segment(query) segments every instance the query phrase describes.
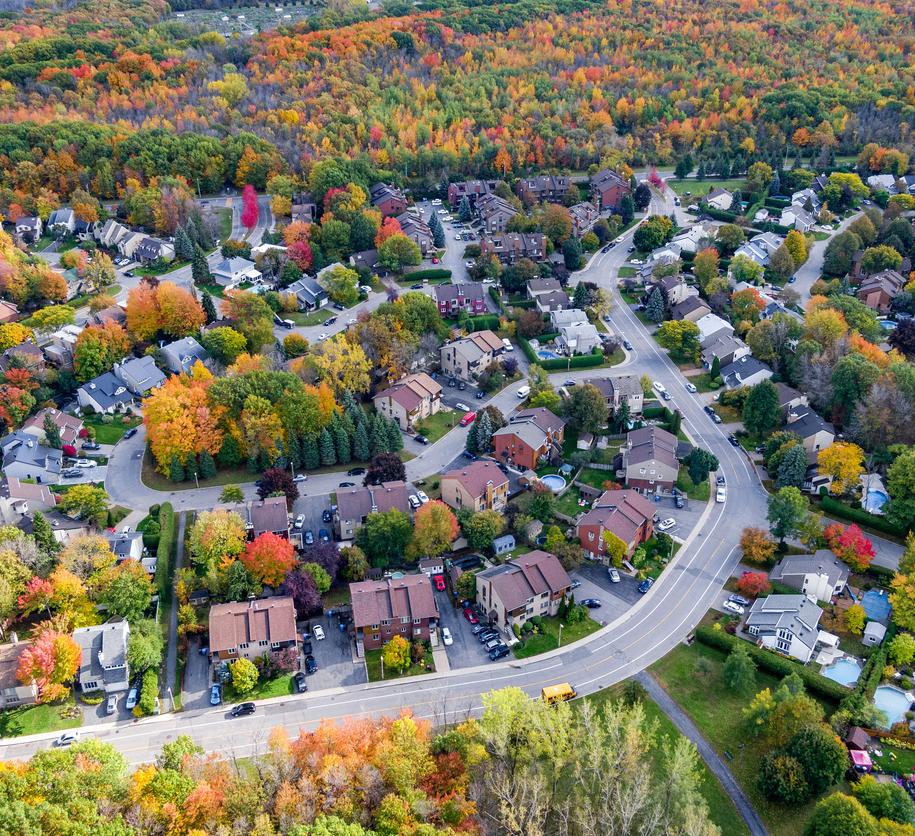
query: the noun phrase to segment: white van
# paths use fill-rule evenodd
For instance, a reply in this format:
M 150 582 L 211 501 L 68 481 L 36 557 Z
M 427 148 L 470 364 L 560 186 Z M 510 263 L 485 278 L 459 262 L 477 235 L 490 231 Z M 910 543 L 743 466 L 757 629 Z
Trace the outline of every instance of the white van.
M 517 393 L 517 397 L 522 400 L 528 397 L 530 393 L 530 386 L 525 385 L 520 388 Z
M 508 338 L 502 338 L 503 347 L 505 351 L 510 352 L 514 351 L 514 346 Z
M 716 492 L 716 503 L 724 503 L 726 500 L 726 486 L 718 486 Z

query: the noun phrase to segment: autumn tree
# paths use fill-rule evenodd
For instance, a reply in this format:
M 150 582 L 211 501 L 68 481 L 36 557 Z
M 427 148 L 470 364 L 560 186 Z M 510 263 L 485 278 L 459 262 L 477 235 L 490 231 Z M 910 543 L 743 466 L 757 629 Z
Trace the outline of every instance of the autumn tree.
M 242 202 L 241 223 L 248 229 L 249 233 L 257 224 L 259 217 L 259 209 L 257 197 L 254 187 L 250 184 L 245 184 L 242 195 Z
M 864 629 L 866 618 L 866 612 L 861 604 L 854 604 L 845 611 L 844 620 L 845 626 L 848 631 L 855 635 L 861 635 Z
M 817 458 L 818 470 L 820 474 L 831 476 L 833 480 L 830 486 L 830 490 L 833 494 L 840 495 L 849 492 L 859 484 L 860 477 L 864 472 L 864 452 L 858 445 L 848 442 L 837 441 L 830 446 L 819 451 Z
M 295 550 L 290 541 L 271 532 L 265 532 L 249 543 L 241 557 L 242 564 L 259 582 L 274 587 L 279 585 L 296 564 Z
M 368 391 L 370 384 L 370 373 L 372 365 L 366 356 L 362 346 L 349 340 L 345 334 L 338 334 L 334 338 L 324 341 L 317 346 L 311 358 L 321 380 L 326 382 L 339 396 L 345 391 L 360 393 Z
M 436 557 L 450 548 L 452 543 L 457 536 L 459 528 L 456 518 L 451 509 L 441 501 L 433 500 L 423 505 L 415 514 L 413 538 L 408 549 L 408 556 L 412 559 L 417 560 L 423 557 Z
M 372 458 L 366 473 L 365 481 L 366 485 L 377 485 L 383 482 L 402 481 L 406 480 L 406 473 L 404 463 L 396 453 L 380 453 Z
M 856 572 L 864 572 L 872 561 L 875 555 L 871 541 L 865 537 L 859 527 L 855 523 L 845 527 L 838 523 L 833 523 L 825 528 L 823 534 L 829 547 L 838 558 L 847 564 Z
M 359 274 L 354 270 L 338 265 L 324 272 L 321 276 L 321 282 L 330 297 L 333 301 L 348 307 L 353 305 L 359 300 Z
M 58 507 L 65 513 L 76 515 L 81 519 L 96 519 L 106 512 L 109 506 L 109 497 L 104 488 L 89 484 L 78 484 L 71 487 L 59 502 Z
M 233 327 L 245 336 L 249 350 L 253 353 L 259 352 L 263 346 L 273 341 L 273 311 L 259 295 L 243 290 L 229 290 L 223 302 L 223 313 L 228 319 L 233 320 Z
M 64 698 L 68 692 L 66 685 L 74 678 L 81 662 L 81 650 L 74 640 L 68 635 L 48 630 L 43 632 L 28 646 L 21 652 L 16 672 L 17 679 L 24 684 L 35 683 L 38 688 L 38 703 L 53 702 Z
M 408 669 L 411 663 L 409 642 L 401 636 L 395 635 L 382 647 L 382 658 L 386 667 L 393 671 L 402 672 Z
M 279 494 L 285 496 L 287 509 L 291 510 L 294 502 L 299 498 L 300 492 L 290 472 L 284 468 L 269 468 L 262 473 L 260 478 L 256 483 L 257 494 L 262 499 Z
M 737 590 L 743 595 L 750 598 L 756 598 L 769 593 L 771 589 L 767 574 L 763 572 L 746 572 L 737 580 Z
M 119 616 L 132 623 L 140 619 L 150 605 L 153 589 L 150 577 L 143 566 L 136 560 L 125 560 L 106 573 L 100 581 L 99 600 L 107 605 L 109 614 Z
M 221 564 L 225 567 L 244 552 L 247 539 L 244 520 L 236 513 L 218 509 L 200 513 L 191 529 L 189 542 L 191 557 L 194 563 L 206 568 Z
M 245 658 L 238 658 L 229 665 L 230 672 L 233 689 L 240 694 L 246 694 L 253 690 L 257 682 L 259 677 L 257 669 L 253 663 Z
M 101 325 L 92 325 L 85 328 L 77 338 L 74 348 L 74 365 L 77 381 L 85 382 L 111 369 L 115 363 L 123 359 L 130 351 L 132 344 L 127 332 L 116 322 L 109 321 Z

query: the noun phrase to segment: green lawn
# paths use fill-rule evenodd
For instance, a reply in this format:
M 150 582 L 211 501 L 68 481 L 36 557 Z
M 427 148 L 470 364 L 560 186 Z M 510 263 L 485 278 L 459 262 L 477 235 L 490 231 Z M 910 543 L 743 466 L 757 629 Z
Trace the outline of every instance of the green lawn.
M 441 409 L 440 411 L 415 424 L 414 429 L 421 434 L 428 438 L 430 442 L 434 442 L 446 435 L 453 427 L 457 425 L 461 417 L 459 413 L 453 410 L 447 409 Z
M 691 376 L 687 379 L 699 390 L 697 391 L 704 393 L 718 391 L 723 387 L 720 383 L 718 386 L 712 384 L 712 379 L 709 373 L 706 372 L 699 375 Z
M 618 278 L 634 278 L 637 274 L 637 268 L 630 266 L 621 266 L 618 271 Z M 625 294 L 631 296 L 634 294 Z
M 232 227 L 232 210 L 226 207 L 221 207 L 210 210 L 214 213 L 219 215 L 219 237 L 223 243 L 231 237 Z
M 880 743 L 879 748 L 882 753 L 881 756 L 871 755 L 874 763 L 888 773 L 896 772 L 902 774 L 910 774 L 915 771 L 915 751 L 889 746 L 885 743 Z
M 631 305 L 635 305 L 639 304 L 640 294 L 623 291 L 620 291 L 620 295 L 626 303 Z M 621 268 L 621 271 L 628 268 Z
M 113 423 L 104 423 L 99 416 L 88 416 L 84 418 L 84 425 L 93 427 L 96 441 L 101 444 L 115 444 L 120 441 L 127 429 L 138 426 L 142 423 L 142 419 L 135 417 L 127 418 L 126 423 L 124 416 L 114 416 Z
M 225 703 L 236 703 L 289 695 L 294 693 L 292 681 L 292 673 L 283 673 L 272 679 L 263 682 L 259 680 L 254 689 L 244 694 L 237 693 L 229 681 L 223 688 L 223 699 Z
M 757 786 L 760 762 L 769 749 L 764 741 L 748 736 L 743 729 L 741 711 L 750 700 L 729 690 L 723 682 L 722 673 L 725 656 L 718 651 L 695 642 L 691 647 L 680 645 L 650 668 L 668 692 L 693 721 L 715 750 L 726 759 L 735 778 L 741 785 L 773 836 L 797 836 L 810 816 L 816 798 L 804 804 L 785 806 L 771 803 L 763 797 Z M 758 671 L 756 691 L 768 688 L 775 690 L 780 682 L 777 678 Z M 712 672 L 705 677 L 697 674 L 695 667 L 698 658 L 707 658 L 712 664 Z M 841 789 L 843 785 L 829 790 Z
M 145 276 L 161 276 L 179 269 L 188 265 L 190 261 L 180 259 L 176 259 L 171 262 L 158 265 L 159 266 L 148 265 L 132 268 L 132 272 L 136 275 Z
M 580 492 L 578 488 L 574 486 L 570 486 L 561 497 L 557 497 L 555 505 L 557 511 L 569 517 L 574 518 L 589 509 L 587 508 L 578 504 L 580 496 Z
M 543 619 L 543 632 L 526 640 L 521 644 L 516 645 L 513 650 L 514 656 L 519 659 L 528 658 L 555 649 L 559 646 L 558 638 L 560 621 L 556 616 Z M 601 625 L 590 617 L 586 616 L 583 621 L 572 624 L 565 624 L 562 631 L 562 639 L 563 647 L 589 635 L 599 629 Z
M 723 833 L 729 836 L 747 836 L 749 831 L 730 798 L 718 780 L 700 758 L 699 769 L 702 777 L 700 792 L 708 804 L 710 817 Z M 666 736 L 672 746 L 681 735 L 673 723 L 654 701 L 646 695 L 641 699 L 647 720 L 657 722 L 659 740 Z M 620 683 L 583 699 L 599 706 L 609 701 L 621 699 L 624 686 Z M 650 755 L 654 772 L 660 776 L 666 777 L 668 763 L 665 757 L 666 751 L 660 747 L 653 750 Z M 578 700 L 571 705 L 578 705 Z
M 77 709 L 73 712 L 75 716 L 67 719 L 61 715 L 76 706 L 71 695 L 64 703 L 26 706 L 0 712 L 0 737 L 5 738 L 69 729 L 82 726 L 82 712 Z
M 686 192 L 690 192 L 692 197 L 696 199 L 707 194 L 710 188 L 717 187 L 734 191 L 742 188 L 746 182 L 745 178 L 727 179 L 716 179 L 718 178 L 700 180 L 691 178 L 682 180 L 672 178 L 666 181 L 668 186 L 672 188 L 677 195 L 682 197 Z
M 217 284 L 197 284 L 198 289 L 209 294 L 209 295 L 220 299 L 225 298 L 225 289 L 221 286 Z
M 412 665 L 405 673 L 399 673 L 387 668 L 382 675 L 381 649 L 365 650 L 365 660 L 369 682 L 415 676 L 434 672 L 435 668 L 431 650 L 426 651 L 423 662 Z
M 317 310 L 307 313 L 297 311 L 280 313 L 282 318 L 290 319 L 298 326 L 308 326 L 319 325 L 332 315 L 322 308 L 317 309 Z
M 588 468 L 584 468 L 577 476 L 577 480 L 595 488 L 602 489 L 605 481 L 614 480 L 614 475 L 613 471 L 608 471 Z
M 143 460 L 141 479 L 146 486 L 154 490 L 163 491 L 176 491 L 196 489 L 197 485 L 193 479 L 178 483 L 173 482 L 167 477 L 156 471 L 146 455 Z M 242 484 L 255 481 L 259 474 L 252 474 L 246 467 L 220 470 L 212 479 L 199 479 L 199 488 L 234 484 Z
M 721 418 L 724 423 L 738 423 L 742 421 L 742 416 L 740 412 L 733 407 L 723 405 L 717 402 L 712 404 L 714 410 Z
M 679 470 L 676 488 L 687 495 L 689 499 L 705 502 L 710 498 L 710 482 L 708 478 L 697 486 L 694 485 L 688 474 L 688 470 L 685 466 L 681 466 Z

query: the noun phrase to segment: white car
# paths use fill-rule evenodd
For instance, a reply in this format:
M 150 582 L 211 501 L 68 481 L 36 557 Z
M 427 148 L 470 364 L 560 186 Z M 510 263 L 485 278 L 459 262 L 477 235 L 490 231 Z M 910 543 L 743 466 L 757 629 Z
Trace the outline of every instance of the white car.
M 457 402 L 455 405 L 455 409 L 465 412 L 471 412 L 471 407 L 461 402 Z
M 466 262 L 465 260 L 465 267 L 468 269 L 473 268 L 474 264 L 475 263 L 471 260 L 467 260 Z
M 724 503 L 726 500 L 726 487 L 718 487 L 716 491 L 716 503 Z
M 492 284 L 494 283 L 494 279 L 488 277 L 481 280 L 482 285 L 483 284 Z
M 729 612 L 739 615 L 743 615 L 745 611 L 743 607 L 738 604 L 730 600 L 725 602 L 722 606 L 723 609 Z
M 437 211 L 439 215 L 446 216 L 448 215 L 448 211 L 444 209 L 438 209 Z
M 502 338 L 503 347 L 506 352 L 510 352 L 514 351 L 514 346 L 508 338 Z
M 453 238 L 457 241 L 461 241 L 462 240 L 462 236 L 460 234 L 456 234 Z
M 441 200 L 436 198 L 437 199 L 432 199 L 431 204 L 431 205 L 435 206 L 439 206 L 443 205 Z
M 74 463 L 76 467 L 83 468 L 93 468 L 97 467 L 97 462 L 91 460 L 85 459 L 79 459 Z
M 614 239 L 614 244 L 618 244 L 623 241 L 623 236 L 621 235 Z
M 67 731 L 60 735 L 54 742 L 54 746 L 59 747 L 67 747 L 78 742 L 80 738 L 80 732 L 75 730 L 71 731 Z
M 414 510 L 418 509 L 422 504 L 419 499 L 415 494 L 408 495 L 408 502 L 411 508 Z
M 453 638 L 451 633 L 448 627 L 442 627 L 442 638 L 444 646 L 451 646 L 453 643 Z
M 666 518 L 656 525 L 656 529 L 663 532 L 668 530 L 672 528 L 677 524 L 674 518 Z
M 633 265 L 639 265 L 639 266 L 644 264 L 643 260 L 635 258 L 629 260 L 629 263 Z
M 661 393 L 665 392 L 666 388 L 663 384 L 658 381 L 652 381 L 652 387 L 656 392 Z
M 317 339 L 318 341 L 322 341 L 328 338 L 328 334 L 326 332 L 322 332 L 318 335 Z
M 326 637 L 322 625 L 315 625 L 312 631 L 313 635 L 316 640 L 322 640 Z
M 608 576 L 611 583 L 620 583 L 621 581 L 620 574 L 616 568 L 612 567 L 608 569 Z
M 347 326 L 349 326 L 357 324 L 357 319 L 355 318 L 349 318 L 346 323 Z
M 454 221 L 453 217 L 449 214 L 445 214 L 443 218 L 444 221 L 449 222 L 449 223 Z
M 695 393 L 697 392 L 697 388 L 694 384 L 690 383 L 686 383 L 685 387 L 687 391 L 691 393 Z
M 298 529 L 302 527 L 305 521 L 305 514 L 300 514 L 296 516 L 294 524 L 294 528 Z
M 416 495 L 419 500 L 421 504 L 425 504 L 429 502 L 429 498 L 426 493 L 421 490 L 417 490 Z
M 294 477 L 293 481 L 297 483 L 305 482 L 308 478 L 307 474 L 299 474 Z

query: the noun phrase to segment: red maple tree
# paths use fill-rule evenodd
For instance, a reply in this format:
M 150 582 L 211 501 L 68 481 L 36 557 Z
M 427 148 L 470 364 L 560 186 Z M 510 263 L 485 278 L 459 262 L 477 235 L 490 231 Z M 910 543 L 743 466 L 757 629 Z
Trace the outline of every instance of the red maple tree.
M 259 207 L 257 201 L 257 196 L 254 187 L 249 184 L 244 187 L 242 197 L 242 207 L 241 220 L 243 225 L 250 230 L 256 226 L 259 216 Z

